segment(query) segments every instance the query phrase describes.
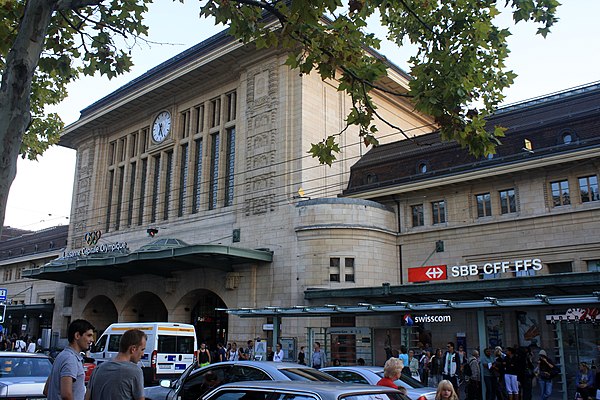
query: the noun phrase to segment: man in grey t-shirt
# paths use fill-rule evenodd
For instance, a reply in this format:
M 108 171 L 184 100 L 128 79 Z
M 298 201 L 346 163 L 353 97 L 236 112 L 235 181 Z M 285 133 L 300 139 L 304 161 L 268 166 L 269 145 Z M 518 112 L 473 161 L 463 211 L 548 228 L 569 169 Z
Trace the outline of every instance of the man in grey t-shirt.
M 68 335 L 69 345 L 56 357 L 50 374 L 46 382 L 43 393 L 50 400 L 61 400 L 66 399 L 79 400 L 83 400 L 85 396 L 85 378 L 83 366 L 83 359 L 80 352 L 88 350 L 93 340 L 93 334 L 94 328 L 87 320 L 77 319 L 72 322 L 68 328 Z
M 143 356 L 146 345 L 147 337 L 145 333 L 136 329 L 132 329 L 125 332 L 121 338 L 119 345 L 119 352 L 116 357 L 112 360 L 101 363 L 92 373 L 85 398 L 87 400 L 101 400 L 105 399 L 118 400 L 144 400 L 144 382 L 142 369 L 137 364 Z

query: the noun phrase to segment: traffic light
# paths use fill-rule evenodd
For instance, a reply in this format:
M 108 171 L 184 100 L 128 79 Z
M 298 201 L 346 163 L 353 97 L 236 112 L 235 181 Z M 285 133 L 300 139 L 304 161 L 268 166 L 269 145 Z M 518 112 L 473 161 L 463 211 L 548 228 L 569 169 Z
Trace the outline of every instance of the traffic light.
M 149 228 L 148 230 L 147 228 L 147 233 L 150 237 L 154 237 L 158 232 L 158 229 L 154 228 Z

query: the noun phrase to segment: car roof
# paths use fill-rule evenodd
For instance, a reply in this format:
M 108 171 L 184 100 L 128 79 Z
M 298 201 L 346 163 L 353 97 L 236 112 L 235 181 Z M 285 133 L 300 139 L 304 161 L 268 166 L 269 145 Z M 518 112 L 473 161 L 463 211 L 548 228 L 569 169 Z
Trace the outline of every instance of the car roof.
M 9 358 L 7 357 L 13 358 L 17 357 L 32 358 L 44 358 L 51 359 L 49 356 L 42 353 L 31 353 L 25 352 L 7 351 L 3 351 L 1 352 L 0 353 L 0 358 Z
M 335 366 L 322 368 L 321 370 L 325 371 L 330 370 L 337 370 L 358 371 L 356 370 L 363 371 L 368 371 L 376 373 L 382 372 L 384 369 L 383 367 L 375 366 L 360 366 L 356 365 L 358 366 Z
M 308 386 L 305 382 L 299 381 L 243 381 L 241 382 L 229 383 L 219 386 L 218 389 L 235 388 L 245 388 L 275 390 L 296 390 L 308 392 L 323 393 L 353 393 L 373 393 L 390 392 L 397 393 L 398 391 L 388 387 L 349 383 L 329 382 L 311 382 Z

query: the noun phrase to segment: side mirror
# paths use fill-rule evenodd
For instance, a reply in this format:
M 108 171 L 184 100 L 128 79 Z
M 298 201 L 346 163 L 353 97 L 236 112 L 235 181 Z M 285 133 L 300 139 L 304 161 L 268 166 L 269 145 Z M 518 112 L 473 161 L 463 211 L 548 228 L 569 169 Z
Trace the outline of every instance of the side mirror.
M 165 380 L 160 380 L 159 385 L 164 388 L 171 388 L 171 381 L 167 379 L 163 379 Z

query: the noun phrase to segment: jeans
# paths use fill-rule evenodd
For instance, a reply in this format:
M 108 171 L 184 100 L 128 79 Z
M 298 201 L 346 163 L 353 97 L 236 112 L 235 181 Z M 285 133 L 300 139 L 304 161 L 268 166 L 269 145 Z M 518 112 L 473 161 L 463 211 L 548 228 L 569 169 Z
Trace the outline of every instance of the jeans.
M 486 388 L 486 400 L 495 400 L 496 396 L 496 387 L 495 383 L 496 379 L 494 376 L 483 376 Z
M 550 396 L 552 393 L 552 382 L 551 380 L 547 380 L 539 379 L 540 390 L 541 396 L 541 400 L 547 400 Z

